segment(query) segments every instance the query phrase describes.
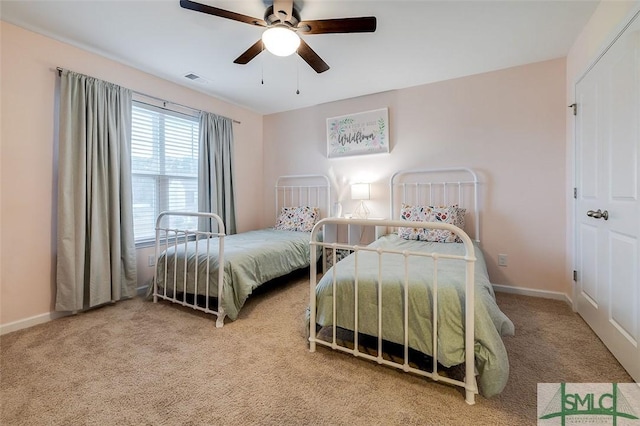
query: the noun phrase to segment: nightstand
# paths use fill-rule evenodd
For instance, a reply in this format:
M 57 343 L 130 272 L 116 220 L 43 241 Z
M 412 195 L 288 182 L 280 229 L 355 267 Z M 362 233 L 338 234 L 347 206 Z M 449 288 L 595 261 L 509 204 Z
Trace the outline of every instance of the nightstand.
M 345 242 L 350 245 L 367 245 L 369 244 L 379 237 L 384 234 L 385 227 L 376 225 L 372 223 L 371 225 L 349 224 L 346 225 L 346 230 L 343 225 L 333 224 L 324 225 L 324 242 L 332 243 L 337 242 Z M 384 220 L 384 218 L 376 218 L 370 217 L 369 220 L 374 221 Z
M 344 243 L 352 245 L 366 246 L 385 233 L 386 228 L 383 226 L 379 226 L 373 223 L 365 225 L 347 223 L 346 225 L 340 224 L 328 224 L 324 225 L 323 241 L 327 243 Z M 350 254 L 351 250 L 339 249 L 335 252 L 338 261 Z M 328 268 L 332 263 L 332 248 L 326 248 L 325 254 Z M 374 218 L 370 217 L 369 220 L 374 221 L 379 221 L 384 218 Z

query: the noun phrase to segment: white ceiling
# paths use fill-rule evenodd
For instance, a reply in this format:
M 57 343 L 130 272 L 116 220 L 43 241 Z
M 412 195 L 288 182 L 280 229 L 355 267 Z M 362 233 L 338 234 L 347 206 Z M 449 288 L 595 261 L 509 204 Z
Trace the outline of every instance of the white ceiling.
M 1 0 L 0 17 L 5 21 L 102 55 L 154 75 L 265 114 L 295 109 L 347 98 L 439 81 L 566 56 L 571 45 L 597 6 L 598 1 L 581 0 L 435 1 L 352 0 L 348 1 L 296 0 L 302 20 L 373 16 L 377 18 L 376 33 L 307 35 L 302 37 L 332 68 L 318 75 L 297 55 L 281 58 L 264 52 L 246 65 L 236 65 L 232 61 L 261 37 L 261 28 L 181 8 L 178 0 L 125 0 L 25 1 Z M 206 4 L 262 19 L 269 0 L 199 1 Z M 205 79 L 206 83 L 194 83 L 183 76 L 194 72 Z

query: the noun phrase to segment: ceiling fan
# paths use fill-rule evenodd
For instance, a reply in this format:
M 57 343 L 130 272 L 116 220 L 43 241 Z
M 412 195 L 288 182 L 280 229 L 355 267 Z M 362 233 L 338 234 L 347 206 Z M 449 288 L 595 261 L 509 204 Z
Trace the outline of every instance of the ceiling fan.
M 265 47 L 275 55 L 286 56 L 295 52 L 319 74 L 326 71 L 330 68 L 309 45 L 299 37 L 298 33 L 306 35 L 338 33 L 352 33 L 375 32 L 377 23 L 376 18 L 371 16 L 367 17 L 341 18 L 333 19 L 301 21 L 300 15 L 294 4 L 293 0 L 274 0 L 272 6 L 268 6 L 265 12 L 264 19 L 260 19 L 222 9 L 188 0 L 180 0 L 180 6 L 187 9 L 266 28 L 261 40 L 259 40 L 233 61 L 238 64 L 246 64 L 259 54 Z M 273 46 L 271 37 L 284 37 L 284 44 L 288 38 L 290 44 L 286 50 L 277 50 L 285 46 L 275 42 Z

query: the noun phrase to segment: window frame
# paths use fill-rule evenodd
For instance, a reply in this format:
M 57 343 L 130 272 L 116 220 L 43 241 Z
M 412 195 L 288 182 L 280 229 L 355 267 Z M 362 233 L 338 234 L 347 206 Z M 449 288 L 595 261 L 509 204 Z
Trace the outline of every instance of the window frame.
M 170 182 L 183 180 L 189 182 L 195 181 L 196 194 L 196 207 L 198 202 L 198 192 L 199 180 L 197 172 L 195 176 L 188 176 L 177 174 L 167 174 L 166 155 L 167 146 L 166 141 L 166 128 L 165 123 L 166 115 L 193 122 L 192 129 L 197 130 L 196 144 L 199 144 L 199 111 L 195 110 L 188 113 L 167 107 L 166 102 L 162 102 L 162 106 L 134 97 L 132 104 L 132 121 L 131 152 L 134 148 L 133 137 L 133 109 L 138 108 L 159 114 L 160 123 L 158 127 L 158 143 L 153 145 L 153 150 L 157 149 L 158 161 L 158 173 L 149 173 L 134 171 L 133 162 L 131 167 L 132 183 L 138 178 L 153 179 L 154 183 L 154 209 L 152 225 L 154 230 L 152 234 L 142 237 L 135 236 L 135 209 L 133 213 L 135 248 L 143 248 L 155 245 L 155 222 L 159 214 L 164 211 L 169 210 L 170 198 Z M 199 168 L 199 145 L 197 159 Z M 132 197 L 134 189 L 132 185 Z

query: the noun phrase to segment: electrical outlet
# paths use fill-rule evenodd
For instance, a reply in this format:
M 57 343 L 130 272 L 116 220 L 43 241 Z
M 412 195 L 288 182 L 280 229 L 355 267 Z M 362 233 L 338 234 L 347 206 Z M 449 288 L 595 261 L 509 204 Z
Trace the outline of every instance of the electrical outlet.
M 498 257 L 498 266 L 501 266 L 506 267 L 507 265 L 507 255 L 505 254 L 499 254 Z
M 155 256 L 153 255 L 149 255 L 148 258 L 148 265 L 149 267 L 153 267 L 155 264 Z

